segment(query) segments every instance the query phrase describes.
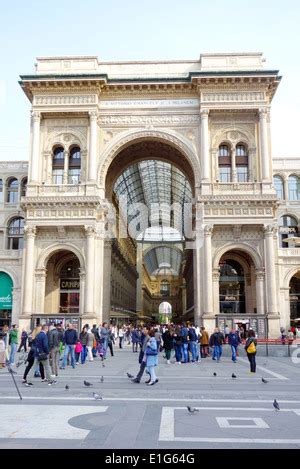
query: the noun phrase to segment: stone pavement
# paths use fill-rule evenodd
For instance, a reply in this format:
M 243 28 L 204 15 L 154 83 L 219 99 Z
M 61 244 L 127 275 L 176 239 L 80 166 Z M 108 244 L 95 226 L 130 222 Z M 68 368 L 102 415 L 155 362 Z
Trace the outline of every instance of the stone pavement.
M 155 449 L 166 448 L 179 449 L 192 448 L 300 448 L 300 364 L 291 358 L 257 357 L 258 366 L 256 375 L 249 374 L 249 362 L 242 356 L 235 365 L 226 355 L 218 364 L 207 357 L 198 364 L 167 365 L 161 353 L 157 373 L 160 383 L 149 387 L 144 384 L 145 376 L 140 384 L 134 384 L 126 377 L 126 371 L 135 374 L 138 370 L 138 353 L 132 353 L 130 346 L 122 350 L 115 348 L 115 357 L 108 357 L 103 368 L 100 359 L 72 369 L 61 370 L 56 386 L 49 386 L 38 379 L 33 380 L 34 386 L 30 389 L 21 384 L 24 365 L 19 367 L 15 376 L 23 397 L 20 402 L 12 378 L 6 369 L 0 370 L 0 448 L 97 448 L 116 449 L 151 448 Z M 190 416 L 186 408 L 188 404 L 200 411 Z M 95 401 L 92 396 L 93 391 L 103 395 L 102 401 Z M 275 397 L 279 403 L 281 411 L 275 411 L 272 404 Z M 84 379 L 92 383 L 92 387 L 86 388 L 83 383 Z M 267 385 L 261 382 L 262 377 L 268 380 Z M 64 389 L 67 383 L 70 390 Z M 232 373 L 238 377 L 233 380 Z

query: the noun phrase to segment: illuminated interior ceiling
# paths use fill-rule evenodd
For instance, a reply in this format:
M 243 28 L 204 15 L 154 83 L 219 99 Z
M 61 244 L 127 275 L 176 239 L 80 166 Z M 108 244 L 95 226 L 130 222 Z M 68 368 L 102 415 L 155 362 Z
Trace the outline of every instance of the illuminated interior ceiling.
M 151 276 L 163 275 L 167 275 L 178 276 L 180 273 L 182 261 L 182 252 L 178 249 L 166 246 L 158 246 L 153 248 L 145 254 L 144 259 L 144 263 L 148 273 Z
M 140 240 L 161 241 L 178 241 L 183 240 L 183 222 L 184 216 L 188 209 L 184 204 L 191 203 L 192 199 L 192 192 L 190 184 L 185 175 L 176 167 L 168 163 L 157 160 L 146 160 L 134 164 L 128 167 L 118 178 L 114 187 L 114 193 L 122 206 L 123 200 L 127 198 L 127 206 L 140 203 L 148 207 L 146 210 L 141 210 L 137 216 L 127 211 L 129 223 L 138 216 L 140 235 L 136 238 Z M 173 209 L 173 213 L 169 213 L 171 205 Z

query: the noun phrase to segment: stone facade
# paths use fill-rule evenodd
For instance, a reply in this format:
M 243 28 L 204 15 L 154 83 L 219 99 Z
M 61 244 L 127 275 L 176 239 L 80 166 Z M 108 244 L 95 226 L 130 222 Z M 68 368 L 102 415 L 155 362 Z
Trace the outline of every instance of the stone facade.
M 278 249 L 278 220 L 282 214 L 292 212 L 299 221 L 300 213 L 299 202 L 278 201 L 273 183 L 273 172 L 286 177 L 289 172 L 300 173 L 300 166 L 290 160 L 276 160 L 273 170 L 270 136 L 270 114 L 271 102 L 280 80 L 277 71 L 265 69 L 262 54 L 202 54 L 199 61 L 102 63 L 95 57 L 69 57 L 37 58 L 36 74 L 21 76 L 21 85 L 31 104 L 31 144 L 27 192 L 17 207 L 0 206 L 3 245 L 0 252 L 0 268 L 13 277 L 17 297 L 22 284 L 22 297 L 14 301 L 14 318 L 27 327 L 34 316 L 57 315 L 57 304 L 45 300 L 49 286 L 48 262 L 58 253 L 75 256 L 78 261 L 80 292 L 78 315 L 85 322 L 100 322 L 107 319 L 124 304 L 130 318 L 142 310 L 139 288 L 149 289 L 146 282 L 141 280 L 142 268 L 137 246 L 129 240 L 123 242 L 117 233 L 113 241 L 107 239 L 113 183 L 132 159 L 152 157 L 171 162 L 185 173 L 191 184 L 196 207 L 195 230 L 201 234 L 202 243 L 188 255 L 185 267 L 185 287 L 181 299 L 183 307 L 182 316 L 205 324 L 210 331 L 215 325 L 219 310 L 219 264 L 228 254 L 243 267 L 245 278 L 246 311 L 248 315 L 267 319 L 269 336 L 278 337 L 280 326 L 289 326 L 289 307 L 288 286 L 290 278 L 299 268 L 298 248 Z M 5 248 L 5 232 L 9 217 L 16 213 L 25 217 L 25 248 L 22 256 Z M 4 180 L 6 174 L 26 176 L 27 163 L 5 163 L 0 163 L 0 175 Z M 74 148 L 81 149 L 80 181 L 71 181 Z M 225 170 L 220 155 L 223 147 L 227 147 L 230 163 Z M 247 154 L 247 160 L 239 153 L 242 147 Z M 55 161 L 58 149 L 64 157 Z

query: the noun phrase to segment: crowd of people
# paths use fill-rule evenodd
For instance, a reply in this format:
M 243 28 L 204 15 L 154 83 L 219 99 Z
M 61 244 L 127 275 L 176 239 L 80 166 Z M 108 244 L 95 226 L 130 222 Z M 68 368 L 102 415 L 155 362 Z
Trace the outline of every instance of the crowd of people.
M 231 358 L 233 362 L 237 362 L 238 352 L 238 347 L 243 343 L 249 360 L 251 373 L 255 373 L 256 369 L 255 359 L 257 343 L 254 331 L 250 329 L 247 333 L 239 328 L 230 329 L 226 324 L 223 332 L 216 328 L 210 336 L 204 326 L 200 327 L 190 323 L 143 326 L 123 325 L 110 325 L 105 322 L 100 326 L 85 324 L 80 331 L 71 323 L 64 329 L 62 323 L 40 325 L 28 332 L 24 329 L 20 332 L 15 324 L 10 329 L 5 325 L 0 334 L 0 368 L 10 364 L 10 370 L 14 372 L 16 352 L 24 351 L 26 366 L 23 377 L 23 383 L 27 386 L 33 386 L 32 377 L 40 377 L 42 381 L 51 385 L 55 384 L 60 369 L 64 370 L 69 364 L 74 370 L 78 364 L 84 365 L 87 361 L 91 362 L 98 357 L 103 361 L 107 358 L 107 350 L 114 357 L 114 345 L 118 344 L 119 348 L 123 348 L 124 344 L 131 345 L 133 353 L 137 353 L 140 366 L 140 371 L 132 382 L 139 383 L 145 369 L 150 374 L 147 384 L 152 385 L 157 384 L 158 380 L 155 374 L 155 368 L 158 363 L 158 355 L 162 352 L 167 365 L 171 364 L 172 352 L 176 364 L 197 363 L 209 356 L 219 363 L 223 352 L 222 348 L 224 344 L 229 344 L 231 351 Z

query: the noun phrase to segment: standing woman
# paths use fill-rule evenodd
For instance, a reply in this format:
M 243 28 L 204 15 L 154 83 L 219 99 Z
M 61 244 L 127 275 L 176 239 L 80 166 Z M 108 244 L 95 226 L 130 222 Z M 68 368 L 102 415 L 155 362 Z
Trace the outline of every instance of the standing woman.
M 86 360 L 87 354 L 88 335 L 87 330 L 85 325 L 82 329 L 81 333 L 79 335 L 79 340 L 82 346 L 81 355 L 81 364 L 84 364 Z
M 257 342 L 255 338 L 255 333 L 251 328 L 248 333 L 248 338 L 245 345 L 245 350 L 247 354 L 249 362 L 250 362 L 250 372 L 255 374 L 256 370 L 256 352 Z
M 30 349 L 27 358 L 27 362 L 28 364 L 25 370 L 23 377 L 22 383 L 25 384 L 27 383 L 27 376 L 34 363 L 34 357 L 36 349 L 35 348 L 36 341 L 36 337 L 40 332 L 42 328 L 42 326 L 37 326 L 33 331 L 31 337 L 29 335 L 28 340 L 28 344 Z M 40 361 L 39 365 L 39 369 L 42 381 L 46 381 L 45 379 L 44 368 L 42 363 Z
M 120 327 L 118 332 L 119 342 L 119 348 L 121 349 L 123 348 L 122 345 L 123 340 L 124 336 L 124 332 L 122 327 Z
M 89 361 L 93 361 L 93 357 L 92 350 L 94 347 L 95 337 L 93 333 L 91 332 L 91 328 L 88 332 L 87 342 L 87 346 L 88 356 Z
M 173 348 L 173 336 L 171 327 L 168 327 L 167 331 L 166 329 L 162 336 L 163 344 L 163 348 L 165 352 L 165 357 L 167 360 L 167 364 L 171 364 L 170 363 L 171 352 Z
M 155 338 L 155 331 L 152 329 L 149 333 L 150 339 L 147 346 L 145 353 L 146 364 L 147 370 L 150 375 L 150 381 L 147 385 L 155 385 L 158 381 L 157 377 L 156 377 L 154 368 L 158 365 L 158 359 L 157 342 Z

